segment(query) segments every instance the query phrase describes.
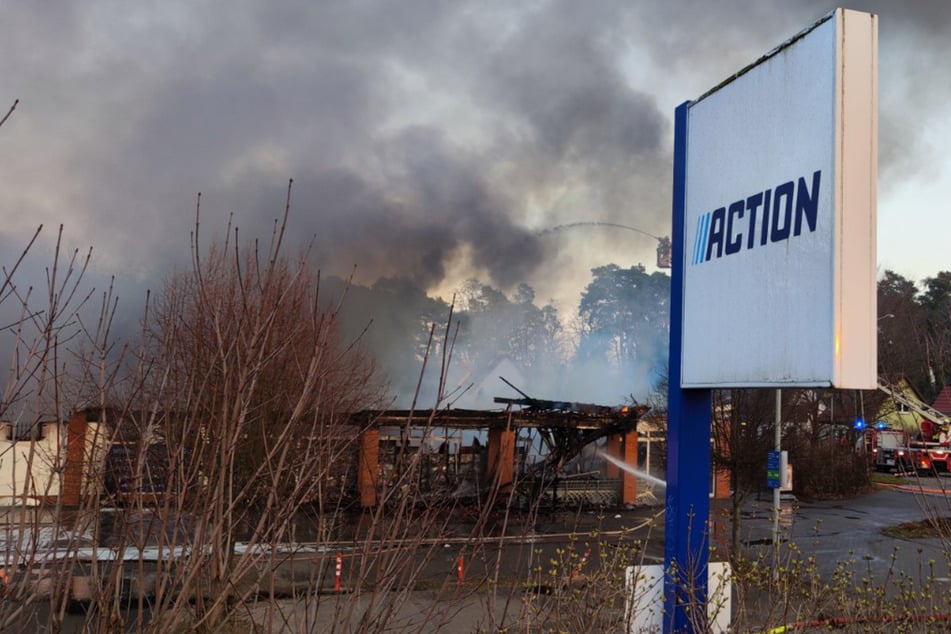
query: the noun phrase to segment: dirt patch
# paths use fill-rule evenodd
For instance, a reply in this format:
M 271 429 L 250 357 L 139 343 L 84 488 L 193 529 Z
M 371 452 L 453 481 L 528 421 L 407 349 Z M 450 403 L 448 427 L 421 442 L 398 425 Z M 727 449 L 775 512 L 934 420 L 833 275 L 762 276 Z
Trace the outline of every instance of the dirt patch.
M 911 522 L 907 522 L 883 529 L 883 534 L 890 537 L 903 538 L 934 538 L 944 536 L 951 536 L 951 517 L 939 517 L 937 518 L 927 518 L 923 520 Z

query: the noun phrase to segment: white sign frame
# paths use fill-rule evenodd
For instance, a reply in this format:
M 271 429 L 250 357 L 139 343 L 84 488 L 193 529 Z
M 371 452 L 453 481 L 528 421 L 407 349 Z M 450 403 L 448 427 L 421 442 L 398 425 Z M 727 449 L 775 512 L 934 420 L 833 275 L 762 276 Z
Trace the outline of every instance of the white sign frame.
M 870 390 L 877 384 L 876 271 L 877 131 L 877 15 L 838 9 L 688 106 L 683 257 L 683 345 L 681 383 L 683 388 L 822 386 Z

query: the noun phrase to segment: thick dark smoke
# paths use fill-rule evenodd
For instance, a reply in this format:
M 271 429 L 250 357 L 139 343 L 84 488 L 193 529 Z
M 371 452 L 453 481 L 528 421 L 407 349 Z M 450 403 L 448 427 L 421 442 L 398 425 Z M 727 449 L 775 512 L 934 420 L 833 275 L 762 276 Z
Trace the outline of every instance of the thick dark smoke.
M 369 281 L 386 274 L 409 277 L 428 290 L 439 286 L 459 258 L 465 258 L 473 274 L 505 288 L 546 275 L 542 263 L 567 245 L 536 238 L 539 229 L 575 218 L 623 219 L 640 210 L 640 223 L 662 232 L 665 210 L 654 191 L 643 191 L 666 166 L 668 121 L 649 94 L 630 84 L 598 34 L 610 24 L 610 16 L 580 14 L 570 21 L 553 9 L 516 16 L 507 33 L 465 24 L 460 14 L 442 16 L 437 22 L 460 38 L 460 46 L 443 49 L 423 47 L 448 45 L 447 36 L 425 31 L 412 43 L 390 35 L 381 49 L 350 51 L 344 78 L 338 65 L 327 59 L 309 72 L 316 110 L 301 117 L 322 132 L 310 147 L 287 143 L 299 153 L 295 165 L 295 227 L 305 235 L 316 234 L 317 258 L 321 267 L 341 274 L 356 264 L 359 278 Z M 380 66 L 386 60 L 410 76 L 420 73 L 434 84 L 433 101 L 450 100 L 444 119 L 420 122 L 415 112 L 402 113 L 397 98 L 403 89 Z M 273 173 L 242 173 L 240 187 L 265 187 L 268 195 L 246 195 L 266 210 L 276 199 Z M 156 128 L 165 129 L 178 117 L 174 105 Z M 392 117 L 409 119 L 404 126 L 385 123 Z M 244 106 L 251 111 L 267 111 L 266 104 Z M 210 93 L 227 100 L 228 89 Z M 324 118 L 333 132 L 324 136 Z M 340 50 L 328 54 L 330 60 L 342 56 Z M 271 95 L 264 85 L 256 93 Z
M 374 278 L 395 273 L 413 280 L 427 289 L 443 281 L 448 263 L 464 247 L 470 248 L 472 262 L 495 283 L 509 287 L 529 277 L 543 259 L 542 246 L 532 232 L 513 220 L 511 209 L 513 204 L 483 178 L 484 169 L 478 160 L 448 146 L 440 131 L 430 128 L 416 128 L 405 131 L 380 149 L 395 166 L 377 183 L 359 172 L 331 169 L 305 177 L 305 190 L 296 192 L 294 203 L 299 223 L 311 226 L 316 234 L 316 252 L 321 265 L 332 269 L 335 265 L 358 266 L 362 277 Z
M 100 227 L 108 226 L 112 240 L 96 246 L 108 262 L 154 285 L 155 273 L 181 261 L 191 228 L 195 193 L 204 192 L 206 230 L 232 212 L 245 235 L 265 234 L 281 207 L 283 182 L 296 179 L 294 228 L 305 240 L 315 235 L 319 265 L 340 274 L 355 266 L 367 282 L 382 275 L 407 277 L 432 290 L 461 268 L 506 288 L 528 279 L 545 287 L 544 261 L 571 245 L 538 241 L 538 230 L 578 218 L 617 221 L 638 215 L 638 224 L 663 234 L 665 192 L 651 186 L 666 169 L 669 123 L 647 86 L 637 86 L 626 76 L 612 47 L 618 16 L 631 11 L 620 3 L 592 10 L 570 2 L 524 8 L 484 5 L 412 3 L 375 6 L 279 3 L 248 14 L 238 10 L 157 14 L 152 22 L 116 22 L 117 32 L 96 24 L 94 10 L 52 23 L 22 8 L 23 18 L 85 56 L 50 50 L 35 61 L 53 75 L 53 86 L 77 105 L 64 111 L 17 67 L 11 89 L 23 98 L 18 133 L 8 141 L 26 147 L 29 138 L 53 148 L 49 173 L 68 172 L 69 197 L 58 193 L 43 214 L 73 221 L 76 233 L 102 243 Z M 54 116 L 66 134 L 42 134 Z M 595 236 L 598 246 L 613 243 L 609 236 Z
M 566 311 L 574 310 L 592 268 L 612 261 L 622 266 L 653 262 L 656 241 L 638 234 L 599 229 L 545 233 L 547 228 L 579 222 L 619 223 L 659 237 L 669 234 L 671 117 L 675 105 L 703 92 L 834 7 L 835 3 L 746 0 L 728 3 L 651 1 L 433 2 L 168 2 L 145 9 L 94 0 L 82 3 L 11 4 L 0 27 L 1 106 L 20 97 L 18 112 L 0 132 L 0 202 L 7 241 L 15 242 L 42 221 L 52 228 L 64 223 L 71 244 L 95 247 L 97 274 L 119 274 L 118 290 L 133 315 L 147 287 L 155 289 L 174 267 L 187 267 L 196 193 L 203 192 L 203 236 L 219 235 L 231 213 L 244 236 L 267 237 L 282 209 L 287 178 L 295 179 L 292 226 L 296 246 L 314 242 L 314 263 L 328 273 L 347 275 L 356 267 L 357 280 L 368 285 L 381 277 L 404 279 L 431 293 L 449 294 L 472 276 L 510 292 L 520 281 L 532 284 L 541 303 L 554 297 Z M 929 139 L 928 129 L 944 118 L 951 85 L 945 78 L 951 3 L 936 0 L 902 3 L 857 0 L 849 6 L 881 14 L 881 180 L 883 190 L 927 171 L 945 145 Z

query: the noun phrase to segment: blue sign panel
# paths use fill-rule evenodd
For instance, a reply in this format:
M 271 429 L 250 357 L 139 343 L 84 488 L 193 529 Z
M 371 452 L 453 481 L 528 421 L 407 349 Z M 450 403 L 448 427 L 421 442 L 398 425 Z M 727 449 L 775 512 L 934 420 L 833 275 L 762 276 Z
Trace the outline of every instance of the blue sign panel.
M 767 486 L 771 489 L 776 489 L 781 487 L 781 451 L 769 451 L 767 458 Z

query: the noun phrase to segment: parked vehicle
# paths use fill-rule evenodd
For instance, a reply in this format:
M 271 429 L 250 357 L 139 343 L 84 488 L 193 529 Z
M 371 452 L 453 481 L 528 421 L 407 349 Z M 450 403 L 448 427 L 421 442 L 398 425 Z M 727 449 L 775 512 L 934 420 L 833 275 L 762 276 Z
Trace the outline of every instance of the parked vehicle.
M 911 462 L 919 473 L 951 473 L 951 445 L 948 431 L 951 426 L 951 421 L 947 415 L 881 380 L 878 384 L 878 389 L 890 396 L 898 408 L 915 413 L 919 419 L 919 428 L 911 435 L 888 429 L 884 422 L 879 422 L 874 431 L 891 434 L 904 434 L 907 439 L 904 443 L 907 447 Z
M 926 448 L 914 445 L 906 431 L 877 427 L 865 431 L 865 449 L 869 458 L 870 467 L 877 471 L 886 472 L 893 472 L 901 474 L 917 472 L 923 474 L 931 472 L 933 468 L 929 452 Z M 947 467 L 947 458 L 945 457 L 945 467 Z
M 932 469 L 935 473 L 947 473 L 951 472 L 951 452 L 947 444 L 941 444 L 937 442 L 922 442 L 920 450 L 926 454 Z M 913 440 L 913 446 L 916 444 Z

